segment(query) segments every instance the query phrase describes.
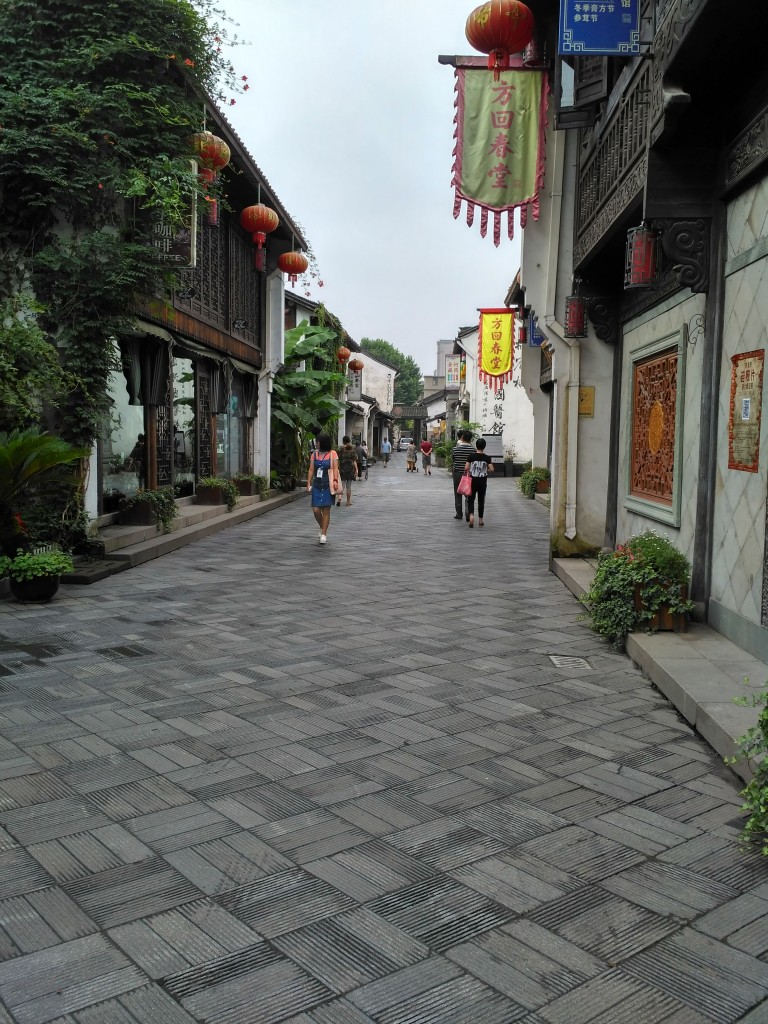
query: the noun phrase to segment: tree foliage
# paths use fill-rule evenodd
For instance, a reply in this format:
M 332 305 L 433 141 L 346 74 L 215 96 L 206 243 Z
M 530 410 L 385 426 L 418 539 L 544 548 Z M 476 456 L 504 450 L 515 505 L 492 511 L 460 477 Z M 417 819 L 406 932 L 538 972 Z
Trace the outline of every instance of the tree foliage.
M 413 358 L 404 354 L 392 344 L 382 339 L 373 339 L 363 338 L 360 343 L 362 351 L 382 359 L 397 368 L 397 376 L 395 381 L 394 398 L 395 403 L 408 405 L 417 404 L 423 396 L 423 377 L 421 369 Z

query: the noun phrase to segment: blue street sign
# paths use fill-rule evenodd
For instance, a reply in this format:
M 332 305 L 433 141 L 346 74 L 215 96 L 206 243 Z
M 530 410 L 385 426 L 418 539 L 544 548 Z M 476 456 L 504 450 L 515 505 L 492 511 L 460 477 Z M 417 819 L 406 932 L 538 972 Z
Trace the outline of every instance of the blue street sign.
M 640 0 L 604 0 L 600 2 L 587 2 L 583 0 L 560 0 L 559 54 L 584 56 L 591 55 L 627 55 L 640 53 Z
M 540 329 L 538 325 L 538 319 L 534 314 L 530 314 L 528 320 L 528 343 L 529 347 L 540 347 L 543 342 L 547 340 L 546 336 Z

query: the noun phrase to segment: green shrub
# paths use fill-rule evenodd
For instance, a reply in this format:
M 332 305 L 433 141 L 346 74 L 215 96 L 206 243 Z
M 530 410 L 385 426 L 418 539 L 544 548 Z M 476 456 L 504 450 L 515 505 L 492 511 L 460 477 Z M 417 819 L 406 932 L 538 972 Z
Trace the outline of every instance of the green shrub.
M 260 498 L 263 500 L 268 497 L 270 489 L 270 479 L 264 476 L 246 473 L 238 473 L 232 478 L 236 481 L 250 482 L 256 485 Z
M 532 467 L 525 470 L 519 479 L 520 483 L 520 488 L 524 495 L 532 500 L 537 491 L 537 484 L 540 480 L 549 482 L 551 478 L 550 470 L 546 467 Z
M 134 495 L 122 500 L 121 507 L 126 509 L 141 504 L 147 504 L 151 505 L 155 517 L 165 533 L 170 532 L 173 521 L 179 511 L 175 499 L 175 491 L 173 487 L 167 486 L 155 489 L 141 489 Z
M 632 538 L 612 551 L 600 554 L 596 573 L 589 589 L 581 599 L 587 608 L 592 628 L 619 649 L 623 648 L 627 634 L 650 622 L 662 606 L 666 606 L 672 614 L 687 613 L 693 608 L 693 602 L 687 599 L 687 588 L 690 582 L 690 562 L 667 538 L 649 530 Z
M 15 557 L 5 556 L 0 556 L 0 578 L 8 576 L 18 582 L 29 580 L 40 577 L 59 576 L 73 571 L 73 562 L 70 555 L 54 549 L 43 551 L 24 551 L 20 549 Z
M 750 814 L 742 830 L 741 839 L 744 847 L 758 847 L 762 855 L 768 857 L 768 683 L 760 693 L 734 698 L 734 703 L 743 706 L 749 706 L 760 709 L 757 723 L 736 741 L 738 753 L 736 757 L 726 759 L 727 763 L 733 764 L 741 760 L 757 763 L 753 777 L 741 792 L 744 802 L 741 809 Z M 749 682 L 745 678 L 745 686 Z

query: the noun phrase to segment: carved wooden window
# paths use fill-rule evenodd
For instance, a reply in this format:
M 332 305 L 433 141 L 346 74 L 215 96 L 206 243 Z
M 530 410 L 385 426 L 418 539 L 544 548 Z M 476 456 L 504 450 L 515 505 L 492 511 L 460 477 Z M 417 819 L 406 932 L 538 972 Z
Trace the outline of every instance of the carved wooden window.
M 682 403 L 684 379 L 684 348 L 682 332 L 675 332 L 632 353 L 630 384 L 630 420 L 628 436 L 628 479 L 626 507 L 654 519 L 677 526 L 680 520 L 680 458 L 682 439 Z
M 231 249 L 232 282 L 231 305 L 231 334 L 260 350 L 261 291 L 263 274 L 255 270 L 253 256 L 253 244 L 241 232 L 233 231 Z
M 221 215 L 219 227 L 209 227 L 204 222 L 198 223 L 197 240 L 197 267 L 182 276 L 183 284 L 175 294 L 174 303 L 179 309 L 221 330 L 227 330 L 229 253 L 230 218 Z

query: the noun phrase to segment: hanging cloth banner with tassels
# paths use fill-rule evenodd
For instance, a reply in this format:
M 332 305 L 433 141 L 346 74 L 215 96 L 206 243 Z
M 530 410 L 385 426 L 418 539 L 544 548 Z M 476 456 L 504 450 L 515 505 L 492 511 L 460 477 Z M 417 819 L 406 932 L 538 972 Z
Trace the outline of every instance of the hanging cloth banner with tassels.
M 481 383 L 486 384 L 496 392 L 512 379 L 513 371 L 513 326 L 514 314 L 507 308 L 480 310 L 478 353 L 479 378 Z
M 488 68 L 456 67 L 456 100 L 454 165 L 452 183 L 455 187 L 454 218 L 459 216 L 462 200 L 467 202 L 467 222 L 471 227 L 476 206 L 481 210 L 480 236 L 487 234 L 489 213 L 494 215 L 493 238 L 495 246 L 500 243 L 502 214 L 507 212 L 507 234 L 511 240 L 514 230 L 514 210 L 520 207 L 522 227 L 527 221 L 529 206 L 535 220 L 539 214 L 539 191 L 543 184 L 545 168 L 545 138 L 548 85 L 546 72 L 520 69 L 501 71 L 497 80 Z

